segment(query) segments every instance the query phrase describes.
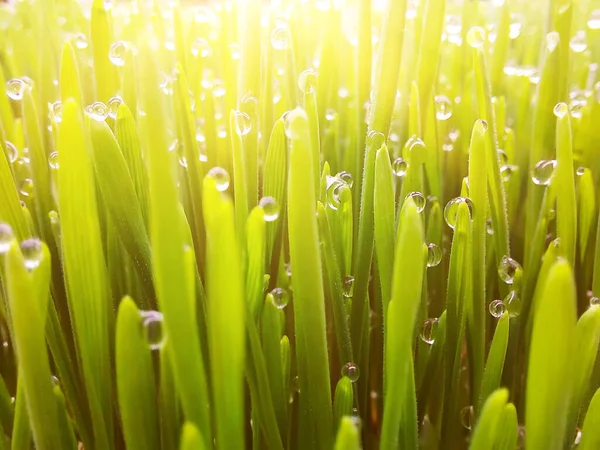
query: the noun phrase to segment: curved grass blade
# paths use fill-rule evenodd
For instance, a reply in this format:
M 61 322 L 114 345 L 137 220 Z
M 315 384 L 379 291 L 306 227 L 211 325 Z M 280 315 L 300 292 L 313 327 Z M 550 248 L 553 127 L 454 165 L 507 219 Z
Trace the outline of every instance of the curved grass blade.
M 160 367 L 160 384 L 158 388 L 158 407 L 159 411 L 169 411 L 168 415 L 164 413 L 159 413 L 161 448 L 165 449 L 170 448 L 177 448 L 179 441 L 180 412 L 181 406 L 177 395 L 176 384 L 173 367 L 171 343 L 167 341 L 161 350 Z
M 334 450 L 361 450 L 360 434 L 355 423 L 351 417 L 344 416 L 341 421 L 334 446 Z
M 207 449 L 204 443 L 205 441 L 201 435 L 199 430 L 192 423 L 186 422 L 183 427 L 181 438 L 181 444 L 178 450 L 203 450 Z
M 108 57 L 111 44 L 112 35 L 109 14 L 102 0 L 94 0 L 92 5 L 91 24 L 91 35 L 93 51 L 94 68 L 96 84 L 96 98 L 98 101 L 107 102 L 116 92 L 117 81 L 115 69 Z
M 498 389 L 489 396 L 483 406 L 479 420 L 476 425 L 472 437 L 470 447 L 471 450 L 483 450 L 493 448 L 498 441 L 502 431 L 498 430 L 498 426 L 501 421 L 504 408 L 508 399 L 508 390 L 504 389 Z
M 65 399 L 59 386 L 55 385 L 53 388 L 53 392 L 57 403 L 57 411 L 58 431 L 61 441 L 61 448 L 75 450 L 77 447 L 74 431 L 69 420 Z
M 334 413 L 334 424 L 335 430 L 338 430 L 344 417 L 352 415 L 353 401 L 353 393 L 352 382 L 348 377 L 344 376 L 337 383 L 335 392 L 333 409 Z
M 564 380 L 568 380 L 572 374 L 571 362 L 575 332 L 575 287 L 572 273 L 568 263 L 559 259 L 552 267 L 545 282 L 539 303 L 534 311 L 533 328 L 527 376 L 526 407 L 527 447 L 535 449 L 561 449 L 565 438 L 567 418 L 564 413 L 567 409 L 572 388 L 565 386 Z
M 260 314 L 264 288 L 264 281 L 266 241 L 266 228 L 265 213 L 262 207 L 259 206 L 252 209 L 246 223 L 246 240 L 247 248 L 246 250 L 247 262 L 245 288 L 246 288 L 245 297 L 248 303 L 249 309 L 255 321 L 257 320 Z
M 245 238 L 245 226 L 248 214 L 248 200 L 246 180 L 246 166 L 244 154 L 244 144 L 241 136 L 237 131 L 237 123 L 236 118 L 237 112 L 232 110 L 229 117 L 233 162 L 234 194 L 236 228 L 238 241 L 241 248 L 244 248 Z
M 11 449 L 14 450 L 27 449 L 33 447 L 31 428 L 29 422 L 29 417 L 26 404 L 25 391 L 22 381 L 18 381 L 15 400 L 15 417 L 13 425 L 11 440 Z
M 488 356 L 479 394 L 479 407 L 476 409 L 479 411 L 488 397 L 497 389 L 499 388 L 508 345 L 509 329 L 509 315 L 506 311 L 498 321 Z
M 592 450 L 598 448 L 600 445 L 600 389 L 598 389 L 591 400 L 583 425 L 581 443 L 580 441 L 579 449 L 584 450 Z
M 496 445 L 493 449 L 504 450 L 516 450 L 518 441 L 518 432 L 517 411 L 515 407 L 512 403 L 508 403 L 504 407 L 502 414 L 498 421 L 497 426 Z
M 4 142 L 0 132 L 0 222 L 9 224 L 13 230 L 16 238 L 20 241 L 30 236 L 27 222 L 20 203 L 13 176 L 5 151 Z
M 61 98 L 63 103 L 67 101 L 70 98 L 74 99 L 78 105 L 82 105 L 83 99 L 81 89 L 80 79 L 77 59 L 75 55 L 74 50 L 70 42 L 66 41 L 63 47 L 61 60 L 60 77 Z
M 144 330 L 141 324 L 141 318 L 138 310 L 131 298 L 126 297 L 120 302 L 116 325 L 116 369 L 118 397 L 124 436 L 128 449 L 135 450 L 155 450 L 159 448 L 158 427 L 158 417 L 156 408 L 155 383 L 150 350 L 143 334 Z M 171 412 L 164 411 L 165 415 Z

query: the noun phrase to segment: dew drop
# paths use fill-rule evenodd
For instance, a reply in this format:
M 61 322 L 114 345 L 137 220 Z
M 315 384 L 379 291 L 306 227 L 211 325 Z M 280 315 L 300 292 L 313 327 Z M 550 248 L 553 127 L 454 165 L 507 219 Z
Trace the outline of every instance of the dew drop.
M 90 118 L 99 122 L 105 121 L 108 115 L 108 107 L 104 103 L 100 102 L 95 102 L 85 108 L 85 112 Z
M 485 31 L 482 27 L 476 26 L 470 29 L 467 34 L 467 42 L 472 48 L 476 49 L 482 47 L 485 41 Z
M 202 58 L 206 58 L 212 56 L 212 50 L 208 40 L 202 38 L 198 38 L 193 42 L 192 46 L 191 51 L 194 56 L 199 56 Z
M 576 170 L 576 175 L 579 176 L 583 176 L 585 173 L 587 169 L 585 167 L 581 166 L 579 166 Z
M 214 79 L 212 84 L 212 88 L 213 96 L 217 98 L 221 98 L 222 96 L 223 98 L 226 93 L 226 89 L 225 84 L 222 80 L 218 79 Z
M 147 343 L 151 350 L 160 350 L 164 345 L 166 341 L 166 334 L 164 330 L 163 323 L 164 321 L 163 314 L 157 311 L 140 311 L 140 315 L 141 317 L 143 330 Z
M 493 317 L 498 318 L 502 317 L 502 316 L 506 310 L 506 307 L 502 300 L 497 299 L 490 302 L 490 303 L 488 308 L 490 313 Z
M 62 105 L 61 101 L 56 101 L 48 104 L 49 108 L 49 113 L 50 119 L 56 123 L 61 123 L 62 119 Z
M 368 145 L 372 148 L 377 149 L 377 150 L 381 148 L 385 142 L 385 137 L 383 133 L 375 131 L 376 130 L 370 130 L 367 135 L 367 141 L 366 139 L 367 145 Z
M 249 115 L 243 112 L 239 111 L 234 111 L 234 117 L 236 132 L 239 136 L 244 136 L 250 133 L 252 126 L 252 121 Z
M 18 158 L 19 154 L 18 150 L 14 144 L 13 144 L 9 141 L 5 141 L 6 153 L 9 163 L 14 163 Z
M 574 440 L 574 446 L 578 446 L 580 444 L 582 437 L 582 433 L 581 429 L 577 428 L 576 429 Z
M 336 178 L 337 178 L 341 180 L 350 188 L 352 188 L 353 184 L 353 179 L 352 175 L 348 172 L 347 171 L 343 171 L 336 174 Z
M 289 295 L 287 291 L 282 288 L 276 287 L 270 292 L 274 306 L 278 309 L 284 309 L 288 305 L 289 301 Z
M 580 53 L 585 51 L 587 47 L 586 37 L 584 31 L 579 31 L 570 39 L 570 47 L 572 51 L 576 53 Z
M 48 212 L 48 217 L 52 225 L 58 225 L 59 223 L 59 216 L 57 211 L 53 210 L 52 210 Z
M 448 202 L 444 209 L 444 218 L 447 224 L 450 228 L 455 229 L 457 223 L 459 207 L 460 203 L 465 202 L 469 208 L 471 219 L 473 218 L 474 212 L 474 206 L 470 198 L 466 197 L 456 197 Z
M 502 181 L 506 182 L 510 180 L 510 179 L 517 169 L 517 167 L 513 165 L 505 165 L 500 168 L 500 174 Z
M 342 367 L 341 372 L 342 377 L 346 377 L 353 383 L 354 383 L 359 380 L 360 374 L 359 366 L 352 362 L 348 362 Z
M 414 202 L 417 208 L 417 212 L 419 213 L 423 212 L 424 209 L 426 204 L 426 199 L 424 195 L 420 192 L 419 191 L 415 191 L 408 193 L 405 199 L 405 200 L 410 197 Z
M 438 120 L 448 120 L 452 115 L 452 102 L 448 97 L 441 95 L 438 96 L 435 96 L 435 104 L 436 116 Z
M 316 72 L 312 69 L 306 69 L 299 74 L 298 81 L 298 86 L 301 91 L 305 94 L 309 94 L 315 91 L 318 83 L 318 78 Z
M 460 17 L 456 15 L 447 15 L 446 20 L 445 29 L 447 33 L 453 35 L 457 35 L 461 32 L 462 26 Z
M 424 143 L 419 137 L 413 136 L 408 139 L 404 146 L 402 150 L 402 157 L 407 161 L 411 161 L 411 163 L 418 161 L 425 161 L 425 156 L 426 148 Z
M 128 45 L 123 41 L 117 41 L 110 46 L 109 53 L 109 58 L 112 64 L 119 67 L 124 66 L 125 62 L 125 56 L 128 49 Z
M 336 118 L 337 114 L 335 110 L 331 108 L 328 108 L 325 113 L 325 118 L 326 120 L 331 122 L 332 121 Z
M 277 26 L 271 33 L 270 38 L 270 42 L 272 46 L 275 50 L 285 50 L 288 45 L 288 28 L 285 26 Z
M 346 276 L 343 281 L 342 288 L 343 292 L 343 296 L 346 298 L 352 298 L 353 296 L 354 282 L 354 277 L 352 276 Z
M 392 169 L 395 176 L 400 177 L 406 176 L 405 175 L 408 168 L 408 164 L 403 158 L 399 157 L 394 160 L 394 161 L 392 165 Z
M 435 336 L 439 322 L 439 318 L 431 318 L 426 320 L 425 320 L 421 328 L 420 337 L 422 341 L 430 345 L 432 345 L 435 341 Z
M 20 245 L 24 260 L 24 264 L 27 269 L 31 271 L 37 268 L 40 264 L 43 258 L 43 247 L 41 241 L 37 238 L 31 238 L 23 241 Z
M 59 156 L 58 151 L 53 151 L 48 157 L 48 163 L 50 168 L 55 170 L 59 169 Z
M 76 33 L 73 39 L 76 48 L 82 50 L 87 48 L 88 46 L 88 41 L 86 35 L 83 33 Z
M 516 274 L 518 270 L 521 271 L 522 269 L 519 263 L 516 260 L 506 255 L 502 259 L 498 268 L 498 272 L 499 276 L 503 282 L 510 285 L 514 283 L 514 279 Z
M 0 254 L 6 253 L 10 249 L 11 243 L 14 237 L 13 231 L 9 224 L 4 223 L 0 223 Z
M 233 60 L 239 60 L 241 57 L 241 47 L 239 43 L 233 43 L 229 44 L 229 49 L 231 56 Z
M 486 230 L 487 234 L 492 235 L 494 234 L 493 223 L 492 219 L 490 218 L 486 220 Z
M 591 13 L 587 23 L 588 28 L 592 30 L 596 30 L 600 29 L 600 9 L 596 9 L 591 12 Z
M 17 78 L 9 80 L 6 84 L 6 92 L 9 97 L 13 100 L 17 101 L 22 100 L 27 85 L 24 80 Z
M 462 426 L 468 430 L 471 430 L 472 425 L 475 421 L 473 407 L 471 406 L 467 406 L 463 408 L 462 408 L 460 412 L 460 417 Z
M 214 167 L 208 172 L 208 176 L 215 180 L 217 190 L 221 192 L 225 191 L 228 189 L 230 182 L 230 177 L 227 171 L 220 167 Z
M 295 109 L 287 112 L 284 116 L 284 131 L 288 139 L 292 140 L 301 138 L 302 136 L 294 122 L 302 120 L 307 120 L 307 116 L 305 111 L 299 107 Z
M 546 36 L 546 45 L 547 51 L 551 53 L 557 48 L 559 43 L 560 43 L 560 37 L 559 33 L 555 31 L 550 31 Z
M 265 222 L 272 222 L 276 220 L 279 215 L 279 207 L 275 199 L 271 196 L 267 196 L 260 199 L 259 206 L 263 209 L 264 217 Z
M 508 165 L 508 157 L 506 153 L 502 150 L 498 150 L 498 155 L 500 164 L 500 168 L 501 167 Z
M 442 257 L 442 251 L 439 246 L 433 243 L 430 243 L 426 246 L 428 247 L 427 262 L 427 267 L 434 267 L 440 264 Z
M 108 114 L 112 119 L 116 119 L 119 107 L 123 102 L 122 98 L 118 96 L 113 96 L 115 97 L 110 98 L 107 105 L 108 107 Z
M 555 168 L 557 163 L 556 160 L 541 160 L 536 164 L 532 170 L 532 181 L 537 185 L 542 185 L 546 186 L 550 184 Z
M 24 196 L 24 197 L 28 197 L 32 195 L 34 190 L 34 187 L 33 180 L 29 178 L 26 178 L 22 180 L 20 184 L 19 189 L 20 194 Z
M 563 102 L 560 102 L 555 105 L 554 110 L 554 115 L 559 119 L 564 118 L 569 111 L 569 108 L 567 104 Z

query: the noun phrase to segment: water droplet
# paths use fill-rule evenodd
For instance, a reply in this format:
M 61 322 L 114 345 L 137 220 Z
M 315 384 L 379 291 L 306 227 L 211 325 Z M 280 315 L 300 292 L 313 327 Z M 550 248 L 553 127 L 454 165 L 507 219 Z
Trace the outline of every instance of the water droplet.
M 427 267 L 434 267 L 440 264 L 442 257 L 442 251 L 440 247 L 433 243 L 429 243 L 427 246 L 428 248 L 427 263 Z
M 423 212 L 424 209 L 426 204 L 426 198 L 421 192 L 415 191 L 410 193 L 406 195 L 405 202 L 408 197 L 412 198 L 417 208 L 417 212 L 419 213 Z
M 502 150 L 498 150 L 497 152 L 498 154 L 500 165 L 500 167 L 502 167 L 508 164 L 508 157 L 506 153 Z
M 140 311 L 140 315 L 142 320 L 142 325 L 147 343 L 151 350 L 158 350 L 162 348 L 166 341 L 166 335 L 163 328 L 163 323 L 164 321 L 163 314 L 157 311 Z
M 580 444 L 582 437 L 582 433 L 581 429 L 577 427 L 575 433 L 574 442 L 574 446 L 578 446 Z
M 228 172 L 224 169 L 220 167 L 214 167 L 208 172 L 208 176 L 215 180 L 217 190 L 222 192 L 228 189 L 230 182 L 230 178 Z
M 30 197 L 33 193 L 34 187 L 33 180 L 29 178 L 26 178 L 21 181 L 19 188 L 19 192 L 25 197 Z
M 22 99 L 27 85 L 24 80 L 17 78 L 9 80 L 6 84 L 6 92 L 9 97 L 13 100 L 18 101 Z
M 518 270 L 522 270 L 521 266 L 517 261 L 510 257 L 506 255 L 502 258 L 498 268 L 498 272 L 499 276 L 503 282 L 510 285 L 514 283 L 514 278 Z
M 6 155 L 10 164 L 14 163 L 18 158 L 19 154 L 18 150 L 14 144 L 13 144 L 9 141 L 5 141 L 6 151 Z
M 439 320 L 438 318 L 432 318 L 425 320 L 421 328 L 420 337 L 422 341 L 430 345 L 432 345 L 435 341 L 435 335 L 437 331 Z
M 405 175 L 408 168 L 408 164 L 403 158 L 399 157 L 394 160 L 392 167 L 393 172 L 395 176 L 399 177 L 403 177 Z
M 583 176 L 585 173 L 587 169 L 585 167 L 581 166 L 579 166 L 576 170 L 576 175 L 579 176 Z
M 511 14 L 513 20 L 510 25 L 509 30 L 509 35 L 510 39 L 516 39 L 521 33 L 522 27 L 522 23 L 517 16 Z
M 342 377 L 348 377 L 352 383 L 357 382 L 360 376 L 360 371 L 358 365 L 352 362 L 348 362 L 342 367 L 341 372 Z
M 456 197 L 448 202 L 444 209 L 444 218 L 447 224 L 450 228 L 455 229 L 457 222 L 458 216 L 458 212 L 460 203 L 465 202 L 469 208 L 471 219 L 473 218 L 474 212 L 474 206 L 470 198 L 466 197 Z
M 116 119 L 119 107 L 123 102 L 122 98 L 118 96 L 113 96 L 115 97 L 110 98 L 107 105 L 108 107 L 108 114 L 112 119 Z
M 268 222 L 272 222 L 276 220 L 279 215 L 279 207 L 275 199 L 271 196 L 267 196 L 260 199 L 259 206 L 263 209 L 264 215 L 264 220 Z
M 462 28 L 461 19 L 458 15 L 448 15 L 445 20 L 446 22 L 445 27 L 446 33 L 450 34 L 451 35 L 458 35 L 461 31 Z
M 532 171 L 532 181 L 537 185 L 543 185 L 545 186 L 550 184 L 556 165 L 556 160 L 540 160 L 534 167 Z
M 560 102 L 555 105 L 554 110 L 554 115 L 559 119 L 563 118 L 569 111 L 569 108 L 567 104 L 563 102 Z
M 486 230 L 487 234 L 492 235 L 494 234 L 493 223 L 492 219 L 490 218 L 486 220 Z
M 239 60 L 241 57 L 241 47 L 239 43 L 229 43 L 229 49 L 231 56 L 233 60 Z
M 59 216 L 57 211 L 53 210 L 51 210 L 50 212 L 49 210 L 48 216 L 51 223 L 51 224 L 55 225 L 59 224 Z
M 55 101 L 57 102 L 50 103 L 48 104 L 49 110 L 49 115 L 50 119 L 57 123 L 61 123 L 62 119 L 62 105 L 61 101 Z
M 452 115 L 452 102 L 448 97 L 441 95 L 438 96 L 435 96 L 435 104 L 436 116 L 438 120 L 448 120 Z
M 247 135 L 251 131 L 252 125 L 252 121 L 249 115 L 243 112 L 239 111 L 234 112 L 235 117 L 234 118 L 235 122 L 236 132 L 239 136 L 243 136 Z
M 313 92 L 316 88 L 318 83 L 318 79 L 317 75 L 313 69 L 306 69 L 299 74 L 298 81 L 298 86 L 301 91 L 305 94 L 309 94 Z
M 272 31 L 270 36 L 270 40 L 272 47 L 276 50 L 285 50 L 288 45 L 288 34 L 289 36 L 288 28 L 284 26 L 278 26 Z
M 592 30 L 596 30 L 600 29 L 600 9 L 596 9 L 591 12 L 591 13 L 587 23 L 588 28 Z
M 301 386 L 300 385 L 300 381 L 298 375 L 297 375 L 293 378 L 292 385 L 293 390 L 299 393 L 300 391 Z
M 76 33 L 73 39 L 76 48 L 82 50 L 87 48 L 88 47 L 88 43 L 86 35 L 83 33 Z
M 475 126 L 479 128 L 483 133 L 487 132 L 488 128 L 488 122 L 482 119 L 478 119 L 475 123 Z
M 336 174 L 336 178 L 340 179 L 341 180 L 350 188 L 352 188 L 353 184 L 353 179 L 352 175 L 348 172 L 347 171 L 343 171 Z
M 383 133 L 375 131 L 376 130 L 370 130 L 367 135 L 367 139 L 366 141 L 368 146 L 377 150 L 381 148 L 385 142 L 385 137 Z
M 60 382 L 58 378 L 56 376 L 52 375 L 51 376 L 51 382 L 52 386 L 60 386 Z
M 104 103 L 100 102 L 95 102 L 85 108 L 85 113 L 91 118 L 96 121 L 101 122 L 105 121 L 108 115 L 108 107 Z
M 490 303 L 488 308 L 490 313 L 493 317 L 498 318 L 502 317 L 502 316 L 506 310 L 506 307 L 502 300 L 497 299 L 490 302 Z
M 424 161 L 426 157 L 426 148 L 424 143 L 419 137 L 413 136 L 408 139 L 404 146 L 402 150 L 402 156 L 406 161 L 410 161 L 412 163 L 422 161 Z
M 560 43 L 560 36 L 558 32 L 554 31 L 550 32 L 546 35 L 546 45 L 547 51 L 551 53 L 557 48 L 559 43 Z
M 467 406 L 463 408 L 462 408 L 460 412 L 461 423 L 466 430 L 471 430 L 472 425 L 475 421 L 473 407 L 471 406 Z
M 517 169 L 517 166 L 511 165 L 505 165 L 500 168 L 500 173 L 502 181 L 506 182 L 510 180 L 510 179 Z
M 289 295 L 286 290 L 282 288 L 276 287 L 270 292 L 274 306 L 278 309 L 284 309 L 288 305 L 289 301 Z
M 207 39 L 201 38 L 197 38 L 192 44 L 191 52 L 195 56 L 199 56 L 202 58 L 206 58 L 212 56 L 212 49 Z
M 346 298 L 352 298 L 353 296 L 354 282 L 354 277 L 352 276 L 346 276 L 343 281 L 342 287 L 343 291 L 343 296 Z
M 226 93 L 226 89 L 225 84 L 222 80 L 218 79 L 214 79 L 212 85 L 213 85 L 212 89 L 213 95 L 214 97 L 219 98 L 223 97 Z
M 123 41 L 117 41 L 110 46 L 109 53 L 109 58 L 112 64 L 119 67 L 123 66 L 125 63 L 125 56 L 128 49 L 128 45 Z
M 526 436 L 525 426 L 521 425 L 518 426 L 518 430 L 517 449 L 520 450 L 525 450 Z
M 42 243 L 39 239 L 35 238 L 31 238 L 23 241 L 20 245 L 24 260 L 24 264 L 27 269 L 31 271 L 37 268 L 40 264 L 44 256 Z
M 325 119 L 328 121 L 332 121 L 336 118 L 337 114 L 335 110 L 331 108 L 328 108 L 325 113 Z
M 59 156 L 58 151 L 53 151 L 48 157 L 48 163 L 50 168 L 55 170 L 59 169 Z
M 481 48 L 485 41 L 485 30 L 481 27 L 475 26 L 468 31 L 466 39 L 468 44 L 473 48 Z
M 333 210 L 337 210 L 344 200 L 349 199 L 350 195 L 350 189 L 348 185 L 343 181 L 340 178 L 328 176 L 326 182 L 326 203 L 329 208 Z
M 572 51 L 576 53 L 580 53 L 586 50 L 587 46 L 586 37 L 584 31 L 579 31 L 570 39 L 570 47 Z
M 9 249 L 14 236 L 12 228 L 8 224 L 4 223 L 0 223 L 0 254 L 8 252 Z

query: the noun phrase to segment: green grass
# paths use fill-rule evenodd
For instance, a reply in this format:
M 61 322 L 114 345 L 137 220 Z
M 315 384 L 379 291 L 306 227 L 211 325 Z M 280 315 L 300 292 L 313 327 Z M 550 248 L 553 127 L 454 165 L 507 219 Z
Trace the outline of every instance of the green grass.
M 353 449 L 595 450 L 600 448 L 600 152 L 600 4 L 594 1 L 305 0 L 216 0 L 207 2 L 33 0 L 0 2 L 0 104 L 0 450 L 44 450 Z

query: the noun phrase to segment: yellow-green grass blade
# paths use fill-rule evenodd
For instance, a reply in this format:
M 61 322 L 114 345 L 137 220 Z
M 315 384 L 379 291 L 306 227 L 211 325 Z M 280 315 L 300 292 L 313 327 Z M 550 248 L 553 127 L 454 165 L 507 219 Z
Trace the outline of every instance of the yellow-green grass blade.
M 265 211 L 260 207 L 254 207 L 248 217 L 245 230 L 247 247 L 246 251 L 247 263 L 245 282 L 245 297 L 254 320 L 258 319 L 262 305 L 264 285 L 265 267 L 266 235 Z
M 64 104 L 69 98 L 73 98 L 79 106 L 83 106 L 83 99 L 82 95 L 79 72 L 78 63 L 74 50 L 70 42 L 66 41 L 63 47 L 61 59 L 60 78 L 61 99 Z
M 97 183 L 99 187 L 105 205 L 114 225 L 117 236 L 134 262 L 146 289 L 146 295 L 153 297 L 152 287 L 151 260 L 150 244 L 141 210 L 136 194 L 134 185 L 126 161 L 115 137 L 106 123 L 93 120 L 88 122 L 92 143 L 92 153 Z
M 334 412 L 334 424 L 335 430 L 338 430 L 343 420 L 344 416 L 349 416 L 352 414 L 353 402 L 353 393 L 352 382 L 348 377 L 344 376 L 338 382 L 335 390 L 333 410 Z
M 133 114 L 137 114 L 138 110 L 138 83 L 136 77 L 137 73 L 136 69 L 137 65 L 136 61 L 137 61 L 132 52 L 128 52 L 125 56 L 125 61 L 122 78 L 122 95 L 123 101 L 128 107 Z
M 14 407 L 11 400 L 11 397 L 6 386 L 6 384 L 3 377 L 0 377 L 0 427 L 7 433 L 13 428 L 14 416 Z
M 565 412 L 569 405 L 572 388 L 564 384 L 572 375 L 572 354 L 574 347 L 575 325 L 576 312 L 575 307 L 575 289 L 572 271 L 565 259 L 556 262 L 552 267 L 545 282 L 539 304 L 534 311 L 533 328 L 527 376 L 526 409 L 527 447 L 531 449 L 561 449 L 565 438 L 567 419 Z
M 595 393 L 590 403 L 582 429 L 582 435 L 579 447 L 582 450 L 592 450 L 596 448 L 600 445 L 600 388 Z
M 18 380 L 15 401 L 15 418 L 12 431 L 11 442 L 11 449 L 15 450 L 31 448 L 33 444 L 32 439 L 32 435 L 26 403 L 24 383 Z M 16 400 L 17 396 L 20 400 Z
M 167 341 L 161 350 L 160 367 L 160 383 L 158 389 L 158 397 L 159 423 L 161 448 L 177 448 L 179 441 L 179 429 L 181 417 L 180 411 L 181 405 L 179 401 L 173 367 L 171 343 Z M 170 411 L 168 415 L 159 411 Z
M 93 51 L 94 71 L 96 86 L 96 100 L 101 101 L 106 103 L 116 92 L 117 81 L 116 70 L 109 58 L 109 53 L 112 40 L 112 32 L 109 14 L 102 0 L 94 0 L 92 5 L 91 22 L 91 35 Z
M 352 417 L 344 416 L 341 420 L 334 447 L 334 450 L 357 450 L 362 449 L 360 437 L 360 433 L 355 422 Z
M 385 399 L 381 438 L 381 449 L 398 448 L 401 422 L 406 423 L 412 419 L 416 428 L 416 418 L 403 418 L 402 413 L 411 396 L 407 396 L 407 387 L 411 384 L 406 380 L 412 373 L 412 346 L 415 322 L 421 299 L 421 292 L 425 266 L 423 247 L 424 241 L 422 220 L 414 201 L 410 198 L 404 202 L 400 216 L 396 241 L 392 291 L 392 299 L 388 308 L 388 319 L 386 335 L 386 374 Z M 409 444 L 408 448 L 416 448 L 418 442 L 405 440 L 404 444 Z M 408 430 L 402 430 L 416 440 L 416 429 L 414 435 Z
M 476 411 L 480 411 L 486 400 L 500 385 L 506 354 L 508 344 L 509 332 L 509 312 L 505 312 L 498 320 L 489 352 L 481 385 L 478 399 L 479 405 Z
M 313 166 L 309 141 L 309 128 L 307 115 L 303 110 L 297 109 L 288 114 L 286 121 L 286 132 L 290 139 L 288 201 L 290 260 L 294 273 L 292 281 L 294 292 L 294 309 L 298 372 L 304 399 L 302 407 L 309 418 L 314 434 L 306 438 L 317 449 L 328 449 L 333 445 L 331 397 L 325 323 L 325 311 L 321 263 L 319 255 L 318 233 L 316 215 L 316 197 Z
M 304 108 L 308 116 L 309 124 L 309 131 L 311 154 L 313 164 L 313 168 L 315 176 L 315 191 L 318 198 L 319 194 L 319 184 L 321 168 L 321 153 L 320 155 L 321 148 L 319 124 L 319 117 L 317 105 L 317 94 L 316 89 L 317 80 L 313 73 L 309 72 L 306 76 L 305 82 L 306 86 L 304 92 Z
M 11 142 L 15 142 L 15 127 L 13 111 L 10 102 L 9 97 L 5 95 L 0 95 L 0 126 L 4 131 L 5 139 Z M 0 86 L 6 86 L 6 82 L 4 72 L 0 66 Z
M 504 408 L 508 399 L 508 390 L 504 389 L 498 389 L 489 396 L 483 406 L 480 417 L 475 427 L 469 448 L 472 450 L 481 450 L 493 448 L 498 441 L 501 435 L 501 430 L 497 429 L 501 421 Z
M 577 196 L 578 198 L 577 223 L 577 244 L 578 264 L 584 277 L 578 278 L 583 281 L 585 286 L 589 286 L 593 269 L 592 261 L 593 255 L 593 249 L 591 244 L 593 241 L 593 236 L 592 231 L 595 223 L 597 204 L 593 176 L 590 170 L 584 169 L 583 175 L 581 175 L 579 179 Z
M 200 433 L 199 429 L 192 423 L 186 422 L 183 427 L 181 435 L 181 442 L 179 450 L 204 450 L 208 448 L 205 444 L 205 440 Z
M 61 156 L 61 166 L 58 177 L 59 195 L 59 212 L 61 220 L 62 252 L 70 312 L 78 347 L 94 430 L 95 446 L 108 449 L 112 447 L 112 427 L 109 346 L 109 316 L 110 294 L 107 289 L 107 276 L 100 230 L 93 175 L 88 146 L 89 139 L 85 133 L 79 106 L 70 98 L 63 106 L 63 119 L 57 148 Z
M 77 445 L 73 428 L 69 420 L 65 399 L 59 385 L 53 386 L 53 391 L 57 404 L 57 412 L 58 430 L 61 442 L 61 448 L 76 450 Z
M 246 178 L 246 170 L 243 139 L 241 134 L 238 130 L 237 121 L 237 116 L 238 112 L 231 110 L 229 117 L 233 164 L 234 195 L 235 205 L 235 213 L 237 237 L 239 240 L 239 245 L 244 249 L 245 235 L 245 225 L 248 214 L 248 200 Z
M 565 445 L 571 444 L 571 439 L 575 434 L 578 421 L 586 392 L 590 384 L 590 378 L 592 374 L 598 351 L 598 345 L 600 341 L 600 305 L 592 305 L 579 319 L 576 326 L 574 339 L 575 343 L 574 349 L 573 372 L 571 387 L 572 390 L 570 399 L 565 440 Z
M 210 176 L 204 179 L 203 207 L 207 233 L 206 280 L 208 311 L 208 335 L 213 395 L 217 437 L 220 446 L 227 448 L 244 448 L 244 420 L 243 377 L 245 350 L 244 316 L 246 309 L 244 299 L 244 284 L 242 270 L 241 252 L 236 234 L 232 201 L 221 194 L 217 189 L 215 180 Z M 262 209 L 257 209 L 259 215 Z
M 36 447 L 40 449 L 55 449 L 60 447 L 60 437 L 58 430 L 56 400 L 52 391 L 50 365 L 44 337 L 45 312 L 49 296 L 50 266 L 50 255 L 46 246 L 37 240 L 25 241 L 26 245 L 42 246 L 35 251 L 41 252 L 41 259 L 33 274 L 25 267 L 25 258 L 14 238 L 7 253 L 4 266 L 5 282 L 10 310 L 12 327 L 11 328 L 19 364 L 19 380 L 23 387 L 21 393 L 20 402 L 24 398 L 26 402 L 30 427 Z
M 128 449 L 134 450 L 139 449 L 158 449 L 160 442 L 158 436 L 158 419 L 154 375 L 149 345 L 144 334 L 140 313 L 131 298 L 125 297 L 120 303 L 117 316 L 116 329 L 116 350 L 115 354 L 118 400 L 125 441 Z
M 507 403 L 504 407 L 502 414 L 498 421 L 496 429 L 497 433 L 495 442 L 496 444 L 494 448 L 500 450 L 517 450 L 518 435 L 519 429 L 518 431 L 517 411 L 513 403 Z
M 27 222 L 20 203 L 13 176 L 4 148 L 5 144 L 0 133 L 0 222 L 9 224 L 13 230 L 16 237 L 19 241 L 24 239 L 30 236 Z
M 261 12 L 261 4 L 260 0 L 248 0 L 242 7 L 242 12 L 244 19 L 241 23 L 241 31 L 240 41 L 243 46 L 242 48 L 238 82 L 240 95 L 250 94 L 260 99 L 261 89 L 261 40 L 260 42 L 261 34 L 256 30 L 260 30 Z
M 490 81 L 493 94 L 499 94 L 502 89 L 502 84 L 504 73 L 504 68 L 510 44 L 510 27 L 511 23 L 510 6 L 510 2 L 506 1 L 502 7 L 500 15 L 500 20 L 497 26 L 497 36 L 493 48 L 493 53 L 490 71 Z

